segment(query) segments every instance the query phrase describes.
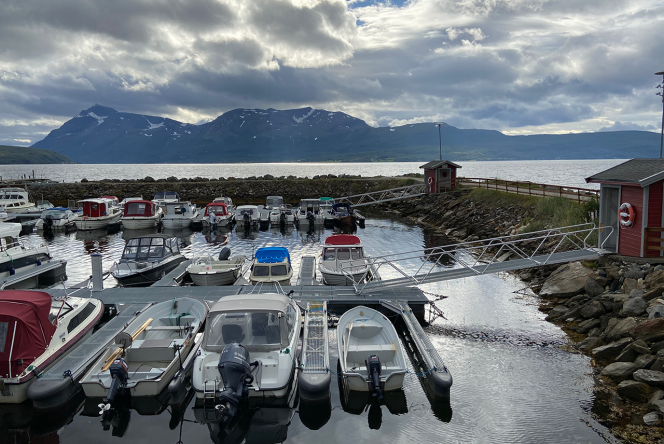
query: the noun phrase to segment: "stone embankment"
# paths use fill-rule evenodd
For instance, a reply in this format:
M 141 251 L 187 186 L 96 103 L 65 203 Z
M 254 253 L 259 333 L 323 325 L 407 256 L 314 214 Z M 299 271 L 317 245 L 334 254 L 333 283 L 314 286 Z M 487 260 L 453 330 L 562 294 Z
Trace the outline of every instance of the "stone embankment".
M 285 202 L 295 205 L 303 198 L 336 197 L 363 193 L 404 186 L 415 183 L 416 179 L 410 178 L 372 178 L 321 176 L 313 179 L 299 178 L 274 178 L 267 176 L 261 178 L 239 179 L 227 178 L 222 180 L 182 179 L 171 178 L 157 181 L 151 179 L 134 181 L 126 180 L 121 181 L 115 180 L 89 181 L 73 183 L 36 183 L 27 185 L 34 198 L 47 200 L 56 205 L 66 206 L 69 200 L 76 200 L 99 197 L 103 195 L 111 195 L 120 198 L 143 196 L 147 199 L 152 199 L 156 193 L 163 191 L 177 191 L 182 200 L 190 201 L 200 206 L 209 203 L 215 198 L 222 195 L 231 197 L 235 204 L 264 204 L 267 196 L 275 195 L 284 197 Z

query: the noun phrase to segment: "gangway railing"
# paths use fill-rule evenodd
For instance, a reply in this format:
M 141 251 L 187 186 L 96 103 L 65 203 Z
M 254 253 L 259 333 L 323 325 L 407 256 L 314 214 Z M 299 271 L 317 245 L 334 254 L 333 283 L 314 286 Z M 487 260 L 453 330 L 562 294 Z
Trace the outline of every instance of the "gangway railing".
M 354 207 L 364 206 L 372 204 L 377 204 L 392 201 L 424 195 L 426 192 L 426 184 L 424 183 L 417 184 L 391 189 L 335 198 L 335 202 L 345 202 L 349 203 Z
M 605 253 L 603 246 L 613 232 L 613 227 L 597 227 L 593 224 L 576 225 L 469 242 L 465 242 L 419 250 L 366 258 L 368 267 L 366 272 L 358 278 L 353 277 L 352 265 L 341 266 L 341 271 L 353 285 L 357 295 L 369 290 L 397 286 L 414 286 L 427 283 L 540 266 L 595 258 Z M 379 280 L 366 281 L 370 268 L 377 270 L 385 277 L 389 271 L 396 272 L 396 277 Z M 596 247 L 590 244 L 591 235 L 602 233 L 603 241 Z M 457 266 L 453 267 L 443 265 L 451 260 Z

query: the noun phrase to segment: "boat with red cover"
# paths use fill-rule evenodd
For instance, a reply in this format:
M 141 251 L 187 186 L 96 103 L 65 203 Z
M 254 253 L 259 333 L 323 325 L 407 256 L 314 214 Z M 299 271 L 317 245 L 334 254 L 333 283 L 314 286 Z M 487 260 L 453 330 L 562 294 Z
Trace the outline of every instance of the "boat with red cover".
M 0 291 L 0 403 L 20 403 L 28 399 L 27 394 L 28 387 L 45 371 L 62 357 L 77 343 L 90 332 L 102 316 L 104 308 L 103 303 L 97 299 L 68 297 L 53 299 L 48 293 L 37 291 L 15 290 Z
M 232 224 L 235 218 L 235 214 L 230 212 L 226 203 L 220 202 L 212 202 L 206 206 L 205 210 L 202 216 L 201 215 L 201 220 L 204 226 L 210 226 L 210 216 L 213 212 L 215 216 L 216 224 L 220 227 L 228 226 Z
M 109 224 L 117 222 L 123 214 L 117 205 L 117 198 L 111 196 L 106 198 L 104 197 L 97 199 L 86 199 L 78 202 L 79 208 L 82 208 L 82 216 L 76 222 L 77 230 L 92 230 L 106 228 Z
M 357 236 L 344 234 L 336 234 L 326 238 L 322 253 L 319 259 L 319 268 L 324 284 L 329 285 L 351 285 L 371 278 L 370 269 L 364 254 L 363 247 L 360 240 Z
M 133 200 L 125 203 L 121 220 L 122 224 L 125 229 L 143 229 L 156 227 L 163 214 L 162 210 L 158 205 L 151 201 L 143 200 Z

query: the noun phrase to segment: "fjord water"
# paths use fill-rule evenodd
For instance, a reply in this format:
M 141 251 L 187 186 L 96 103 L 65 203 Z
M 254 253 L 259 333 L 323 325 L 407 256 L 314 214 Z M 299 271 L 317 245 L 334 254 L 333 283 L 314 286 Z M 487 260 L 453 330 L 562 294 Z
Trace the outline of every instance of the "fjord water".
M 450 405 L 432 407 L 417 376 L 407 375 L 399 414 L 391 414 L 388 408 L 359 410 L 352 414 L 344 411 L 338 386 L 333 380 L 330 419 L 317 430 L 311 430 L 311 421 L 301 420 L 309 413 L 322 422 L 327 417 L 301 404 L 292 409 L 266 407 L 252 412 L 246 435 L 240 434 L 236 442 L 349 443 L 354 442 L 407 443 L 534 443 L 598 443 L 613 439 L 591 416 L 593 378 L 588 357 L 566 351 L 566 335 L 557 327 L 544 321 L 544 315 L 538 311 L 536 297 L 528 292 L 518 292 L 524 285 L 513 276 L 503 273 L 421 286 L 433 301 L 437 295 L 449 296 L 435 302 L 448 319 L 437 319 L 427 328 L 435 345 L 454 377 Z M 90 253 L 102 253 L 105 270 L 120 256 L 125 240 L 138 233 L 81 233 L 59 234 L 47 240 L 55 257 L 67 259 L 69 283 L 85 280 L 90 274 Z M 413 251 L 447 242 L 444 238 L 398 218 L 377 214 L 367 218 L 366 228 L 357 231 L 369 255 L 377 256 L 394 252 Z M 185 411 L 184 420 L 171 431 L 169 409 L 144 416 L 134 412 L 123 440 L 134 443 L 200 443 L 213 442 L 207 426 L 196 423 L 191 403 Z M 320 244 L 333 231 L 323 230 L 309 233 L 290 229 L 284 232 L 277 230 L 227 233 L 233 254 L 251 255 L 256 247 L 277 245 L 286 246 L 291 252 L 296 276 L 302 255 L 318 253 Z M 61 443 L 118 443 L 118 438 L 103 430 L 98 417 L 81 416 L 79 411 L 72 411 L 73 421 L 53 432 Z M 173 232 L 184 242 L 184 255 L 218 254 L 220 237 L 187 231 Z M 0 431 L 8 442 L 27 442 L 31 435 L 25 430 Z M 336 367 L 336 331 L 330 330 L 331 366 Z M 36 423 L 29 426 L 32 430 L 48 431 L 48 424 Z M 34 242 L 44 241 L 39 234 L 29 234 L 23 240 Z M 421 264 L 417 259 L 405 265 L 412 271 Z M 110 277 L 104 285 L 115 285 Z
M 276 177 L 284 176 L 307 177 L 311 178 L 322 174 L 376 176 L 397 176 L 410 173 L 421 173 L 420 167 L 423 162 L 385 162 L 343 163 L 334 162 L 318 163 L 247 163 L 225 164 L 114 164 L 94 165 L 90 164 L 24 165 L 0 165 L 0 177 L 5 179 L 22 177 L 23 175 L 32 176 L 33 172 L 37 178 L 46 178 L 59 182 L 75 182 L 85 178 L 89 180 L 114 179 L 135 179 L 149 176 L 155 179 L 165 179 L 171 176 L 179 178 L 192 178 L 199 177 L 213 179 L 224 177 L 244 178 L 269 174 Z M 462 167 L 458 175 L 470 178 L 495 178 L 580 187 L 599 188 L 594 184 L 586 184 L 584 178 L 614 166 L 625 161 L 617 159 L 601 159 L 599 160 L 541 160 L 519 161 L 462 161 L 458 162 Z

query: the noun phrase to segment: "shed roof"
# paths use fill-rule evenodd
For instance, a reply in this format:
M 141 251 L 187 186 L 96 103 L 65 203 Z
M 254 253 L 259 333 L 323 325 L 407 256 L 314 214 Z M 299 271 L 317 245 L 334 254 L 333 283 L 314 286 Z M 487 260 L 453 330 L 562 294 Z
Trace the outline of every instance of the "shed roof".
M 447 160 L 436 160 L 427 163 L 419 167 L 421 169 L 432 169 L 436 168 L 445 164 L 448 164 L 455 167 L 456 168 L 462 168 L 461 166 L 457 164 Z
M 655 159 L 645 159 L 633 159 L 589 177 L 585 179 L 587 183 L 633 183 L 644 187 L 660 180 L 664 179 L 664 159 L 659 158 Z

